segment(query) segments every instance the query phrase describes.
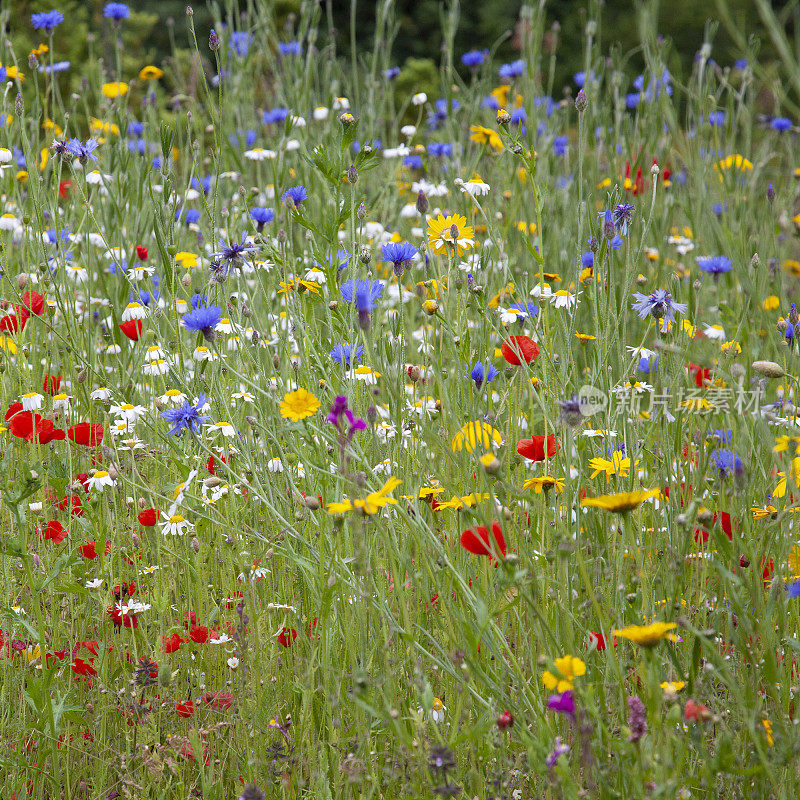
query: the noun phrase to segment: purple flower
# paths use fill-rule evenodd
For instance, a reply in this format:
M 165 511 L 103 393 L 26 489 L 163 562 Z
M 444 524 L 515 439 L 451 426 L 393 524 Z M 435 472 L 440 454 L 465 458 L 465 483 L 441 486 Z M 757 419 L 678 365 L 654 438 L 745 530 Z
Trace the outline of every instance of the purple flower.
M 554 694 L 549 697 L 547 701 L 547 708 L 555 711 L 564 714 L 574 720 L 575 716 L 575 710 L 574 693 L 571 689 L 560 694 Z
M 98 161 L 97 156 L 93 154 L 99 144 L 97 138 L 91 138 L 82 144 L 79 139 L 74 138 L 67 143 L 66 148 L 68 152 L 79 159 L 82 164 L 86 164 L 87 160 Z
M 49 35 L 64 19 L 63 13 L 57 10 L 52 10 L 45 12 L 35 13 L 31 15 L 31 23 L 35 30 L 43 30 Z
M 166 410 L 161 413 L 162 417 L 174 426 L 168 432 L 170 436 L 177 436 L 187 431 L 194 433 L 199 433 L 201 424 L 209 420 L 209 416 L 200 414 L 200 410 L 206 405 L 207 400 L 205 394 L 200 393 L 197 403 L 193 406 L 188 400 L 180 408 Z
M 418 249 L 409 242 L 390 242 L 382 246 L 382 257 L 384 261 L 390 262 L 394 265 L 395 269 L 414 258 L 418 254 Z
M 356 417 L 348 407 L 348 400 L 346 396 L 337 396 L 334 401 L 326 418 L 327 422 L 335 426 L 339 432 L 339 439 L 340 453 L 343 457 L 345 447 L 352 439 L 356 431 L 365 430 L 367 426 L 364 420 Z
M 130 14 L 130 9 L 126 4 L 118 2 L 110 2 L 105 5 L 103 15 L 104 17 L 112 20 L 115 22 L 119 22 L 123 19 L 129 18 Z
M 641 699 L 637 696 L 630 696 L 627 701 L 629 713 L 628 725 L 631 731 L 628 742 L 636 743 L 646 735 L 648 728 L 645 708 Z
M 560 757 L 570 751 L 569 745 L 563 744 L 559 736 L 554 739 L 554 746 L 553 750 L 546 758 L 545 762 L 547 767 L 552 770 L 556 765 Z
M 664 319 L 668 322 L 675 322 L 675 313 L 685 313 L 688 305 L 675 302 L 667 291 L 662 289 L 657 289 L 648 296 L 641 293 L 634 293 L 635 302 L 632 307 L 637 311 L 639 317 L 643 319 L 650 315 L 655 319 Z
M 721 255 L 719 256 L 711 256 L 697 257 L 697 262 L 701 270 L 710 274 L 716 279 L 720 275 L 728 272 L 733 269 L 733 262 L 729 257 Z
M 792 599 L 800 597 L 800 580 L 796 580 L 786 585 L 787 596 Z
M 207 340 L 213 338 L 214 330 L 222 316 L 222 310 L 220 306 L 214 305 L 209 306 L 201 306 L 186 314 L 182 319 L 182 323 L 187 330 L 191 332 L 200 332 Z
M 297 208 L 308 196 L 308 191 L 301 185 L 291 187 L 284 192 L 281 198 L 285 205 L 290 208 Z

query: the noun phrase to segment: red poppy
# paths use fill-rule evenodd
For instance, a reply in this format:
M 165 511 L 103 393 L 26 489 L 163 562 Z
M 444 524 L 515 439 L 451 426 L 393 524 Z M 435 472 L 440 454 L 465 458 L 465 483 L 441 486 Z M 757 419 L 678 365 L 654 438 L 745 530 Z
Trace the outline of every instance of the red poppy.
M 287 648 L 291 646 L 297 637 L 297 632 L 295 629 L 283 627 L 277 638 L 278 643 Z
M 507 553 L 507 548 L 501 527 L 498 522 L 493 522 L 491 528 L 491 535 L 494 540 L 493 545 L 490 539 L 490 531 L 484 526 L 478 526 L 463 531 L 460 539 L 461 545 L 469 552 L 478 555 L 486 555 L 493 559 L 496 552 L 504 557 Z
M 78 549 L 82 556 L 90 560 L 94 560 L 98 556 L 96 548 L 97 542 L 93 541 L 82 545 Z M 110 542 L 106 541 L 104 551 L 104 555 L 109 555 L 111 551 L 111 547 Z
M 688 366 L 688 370 L 698 388 L 702 388 L 706 385 L 706 381 L 710 381 L 711 377 L 711 368 L 703 368 L 696 364 L 690 363 Z
M 136 245 L 136 251 L 137 257 L 142 261 L 148 261 L 148 248 L 142 245 Z
M 196 626 L 197 621 L 196 618 L 196 612 L 183 612 L 183 622 L 184 626 L 188 631 L 190 623 L 192 627 Z
M 67 434 L 68 438 L 77 444 L 87 446 L 97 446 L 102 445 L 104 429 L 102 424 L 98 424 L 82 422 L 74 425 L 67 429 Z
M 124 627 L 136 629 L 138 626 L 138 621 L 135 613 L 131 611 L 123 614 L 122 609 L 119 603 L 116 603 L 107 609 L 107 613 L 116 627 Z
M 501 352 L 505 360 L 512 365 L 521 365 L 522 362 L 528 364 L 534 361 L 538 356 L 540 351 L 537 343 L 527 336 L 521 335 L 514 335 L 502 343 L 501 348 Z
M 23 407 L 21 402 L 17 402 L 10 405 L 7 410 L 4 418 L 7 422 L 14 416 L 22 412 L 23 412 Z
M 69 497 L 64 497 L 54 503 L 60 510 L 64 511 L 69 510 L 70 513 L 75 516 L 83 516 L 84 512 L 79 495 L 74 494 Z
M 179 650 L 180 646 L 185 640 L 181 637 L 179 633 L 175 632 L 170 637 L 163 637 L 164 652 L 168 654 Z
M 190 629 L 189 638 L 196 643 L 204 643 L 208 641 L 210 636 L 209 628 L 205 626 L 197 626 Z
M 137 518 L 140 524 L 144 527 L 154 527 L 159 517 L 159 511 L 154 508 L 143 509 L 139 514 Z
M 186 759 L 193 762 L 197 761 L 193 746 L 190 743 L 186 742 L 180 747 L 180 755 Z M 204 766 L 210 766 L 210 761 L 207 748 L 204 748 L 202 754 L 202 759 Z
M 14 415 L 10 422 L 9 429 L 13 435 L 28 442 L 38 441 L 44 444 L 54 440 L 63 440 L 66 434 L 63 430 L 55 428 L 53 422 L 31 412 L 21 411 Z
M 594 647 L 595 650 L 601 651 L 606 649 L 606 644 L 603 632 L 590 632 L 588 639 L 589 648 Z
M 62 662 L 67 660 L 68 651 L 63 650 L 52 653 L 47 653 L 45 656 L 45 664 L 46 668 L 50 668 L 52 662 L 56 659 Z
M 88 675 L 92 676 L 97 674 L 97 670 L 92 666 L 91 659 L 87 662 L 80 658 L 74 658 L 72 665 L 72 671 L 79 675 L 84 676 Z
M 6 315 L 0 318 L 0 332 L 10 334 L 14 334 L 23 329 L 27 323 L 28 317 L 29 315 L 23 311 L 18 315 Z
M 99 644 L 97 640 L 87 640 L 76 643 L 73 653 L 77 652 L 79 649 L 84 648 L 90 651 L 95 657 L 98 653 Z
M 57 544 L 60 544 L 68 538 L 68 531 L 62 526 L 60 522 L 54 520 L 49 522 L 45 528 L 41 531 L 43 539 L 52 541 Z
M 201 695 L 201 700 L 205 703 L 210 706 L 212 710 L 227 710 L 233 705 L 234 695 L 229 692 L 207 692 Z
M 523 439 L 518 442 L 517 447 L 517 452 L 524 457 L 532 461 L 537 462 L 542 460 L 546 457 L 552 457 L 560 447 L 559 443 L 556 440 L 554 434 L 550 434 L 547 438 L 547 451 L 545 455 L 545 438 L 542 434 L 533 436 L 529 439 Z
M 58 394 L 62 380 L 62 376 L 58 375 L 46 375 L 44 380 L 43 391 L 48 394 L 53 395 Z
M 194 705 L 193 701 L 189 700 L 185 702 L 176 702 L 176 713 L 181 717 L 188 718 L 193 716 L 194 712 Z
M 126 337 L 133 341 L 138 341 L 141 335 L 143 328 L 142 320 L 138 319 L 132 319 L 118 325 L 119 328 Z
M 70 191 L 74 188 L 73 182 L 69 180 L 64 180 L 59 183 L 58 194 L 63 199 L 67 199 Z
M 39 316 L 45 312 L 46 308 L 44 297 L 39 292 L 29 291 L 22 294 L 22 303 L 21 307 L 17 307 L 17 312 L 21 308 L 31 314 Z
M 696 703 L 693 699 L 689 699 L 686 703 L 684 709 L 684 718 L 688 721 L 704 721 L 710 717 L 711 713 L 706 705 Z
M 215 475 L 216 462 L 215 458 L 212 454 L 209 458 L 207 467 L 210 474 Z M 223 464 L 227 463 L 225 458 L 220 456 L 220 460 Z

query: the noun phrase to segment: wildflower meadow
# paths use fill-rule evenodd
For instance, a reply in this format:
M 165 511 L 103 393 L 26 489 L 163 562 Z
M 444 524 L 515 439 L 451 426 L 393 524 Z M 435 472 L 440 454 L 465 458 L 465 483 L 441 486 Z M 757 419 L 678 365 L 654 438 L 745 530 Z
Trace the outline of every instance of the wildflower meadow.
M 716 4 L 696 59 L 677 70 L 650 1 L 632 4 L 641 38 L 621 49 L 603 29 L 602 4 L 587 3 L 582 69 L 567 86 L 554 85 L 559 31 L 545 25 L 545 2 L 522 7 L 516 60 L 501 63 L 490 41 L 456 52 L 452 33 L 471 3 L 442 2 L 437 92 L 401 83 L 390 45 L 401 23 L 390 0 L 377 3 L 374 47 L 340 52 L 331 41 L 331 4 L 307 0 L 280 26 L 270 0 L 212 4 L 213 28 L 198 29 L 186 8 L 186 58 L 147 63 L 122 45 L 137 4 L 98 4 L 87 74 L 73 77 L 61 51 L 71 24 L 58 9 L 35 11 L 27 51 L 0 41 L 0 792 L 13 799 L 529 798 L 795 797 L 800 787 L 798 708 L 800 648 L 800 421 L 798 414 L 800 263 L 800 52 L 785 15 L 755 0 L 777 60 L 759 61 L 759 44 Z M 714 33 L 723 25 L 741 52 L 731 64 L 715 60 Z

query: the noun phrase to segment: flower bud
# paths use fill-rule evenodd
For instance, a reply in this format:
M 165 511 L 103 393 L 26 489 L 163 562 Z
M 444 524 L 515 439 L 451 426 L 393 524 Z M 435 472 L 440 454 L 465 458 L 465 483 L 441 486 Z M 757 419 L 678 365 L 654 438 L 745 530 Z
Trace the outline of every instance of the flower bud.
M 200 543 L 196 536 L 192 538 L 191 543 L 191 547 L 195 554 L 199 553 L 200 547 Z
M 753 255 L 750 261 L 750 267 L 757 270 L 760 266 L 760 259 L 757 252 L 753 254 Z
M 351 164 L 347 172 L 347 179 L 349 184 L 354 185 L 358 182 L 359 177 L 357 169 L 354 164 Z
M 783 368 L 777 363 L 769 361 L 756 361 L 752 363 L 753 370 L 759 375 L 766 378 L 778 378 L 782 377 L 786 374 Z
M 28 283 L 29 277 L 27 273 L 20 273 L 17 278 L 18 286 L 20 290 L 24 289 Z
M 416 203 L 416 208 L 419 214 L 426 214 L 429 208 L 429 203 L 424 191 L 419 191 Z
M 583 113 L 588 107 L 588 100 L 585 93 L 583 89 L 581 88 L 576 96 L 574 103 L 576 109 L 579 113 Z
M 359 206 L 356 213 L 359 220 L 363 221 L 366 217 L 367 213 L 366 208 L 362 201 Z
M 220 43 L 219 38 L 214 29 L 212 28 L 209 35 L 209 47 L 212 51 L 216 51 L 220 48 Z
M 511 120 L 511 116 L 506 109 L 500 109 L 497 111 L 496 120 L 498 125 L 505 125 L 509 124 Z

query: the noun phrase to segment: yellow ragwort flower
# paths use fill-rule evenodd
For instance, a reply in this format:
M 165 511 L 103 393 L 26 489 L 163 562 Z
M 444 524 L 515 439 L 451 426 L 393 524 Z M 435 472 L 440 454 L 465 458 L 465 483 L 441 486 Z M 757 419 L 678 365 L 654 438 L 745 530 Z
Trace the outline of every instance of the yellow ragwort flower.
M 302 388 L 298 389 L 285 395 L 280 407 L 282 418 L 286 418 L 296 422 L 311 416 L 320 408 L 320 402 L 313 394 Z
M 574 689 L 574 679 L 585 675 L 586 671 L 586 665 L 581 659 L 568 655 L 562 657 L 555 659 L 554 664 L 560 676 L 554 674 L 549 671 L 545 671 L 542 676 L 542 681 L 547 689 L 561 693 Z
M 624 513 L 632 510 L 645 501 L 660 495 L 660 489 L 652 489 L 645 491 L 625 492 L 601 496 L 594 498 L 586 498 L 581 501 L 581 507 L 595 507 L 616 513 Z
M 677 627 L 676 623 L 667 623 L 659 622 L 644 626 L 635 625 L 613 631 L 615 635 L 628 640 L 642 647 L 651 648 L 657 645 L 661 640 L 666 639 L 670 641 L 677 641 L 677 637 L 670 632 Z

